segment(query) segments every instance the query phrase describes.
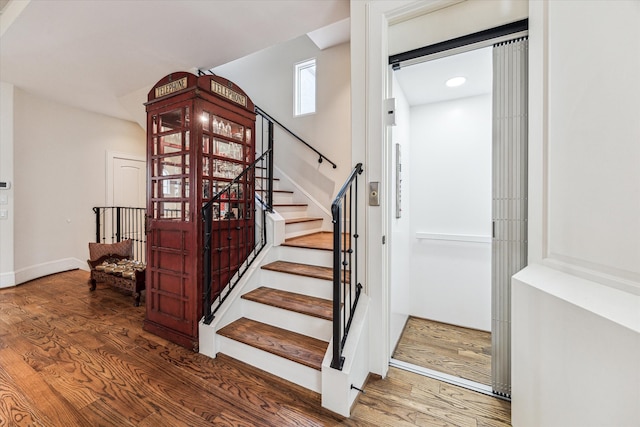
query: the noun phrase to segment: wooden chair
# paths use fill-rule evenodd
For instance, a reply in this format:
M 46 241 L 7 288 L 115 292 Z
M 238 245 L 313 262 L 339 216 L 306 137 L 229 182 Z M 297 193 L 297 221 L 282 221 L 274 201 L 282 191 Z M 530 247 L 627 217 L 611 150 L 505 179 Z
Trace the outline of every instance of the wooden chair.
M 141 291 L 145 289 L 145 264 L 133 260 L 133 242 L 130 240 L 125 240 L 120 242 L 108 244 L 98 243 L 89 243 L 89 260 L 87 260 L 90 270 L 89 286 L 91 291 L 95 290 L 97 281 L 106 283 L 112 286 L 132 292 L 134 299 L 134 306 L 140 306 Z

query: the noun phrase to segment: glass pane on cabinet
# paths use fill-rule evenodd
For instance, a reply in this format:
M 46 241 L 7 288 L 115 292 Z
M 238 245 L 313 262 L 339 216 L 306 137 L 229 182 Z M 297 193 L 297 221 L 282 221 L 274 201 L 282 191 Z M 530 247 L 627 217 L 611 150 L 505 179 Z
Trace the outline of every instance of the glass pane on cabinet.
M 216 155 L 217 154 L 224 157 L 231 157 L 231 143 L 226 141 L 218 140 L 216 140 L 217 151 Z
M 210 181 L 206 179 L 202 181 L 202 195 L 203 199 L 207 200 L 211 198 L 211 196 L 212 198 Z
M 243 197 L 243 187 L 242 185 L 237 183 L 238 184 L 233 184 L 230 191 L 231 191 L 230 198 L 233 199 L 242 199 Z
M 157 165 L 157 172 L 155 176 L 179 175 L 183 174 L 183 167 L 182 162 L 183 156 L 171 156 L 169 157 L 165 157 L 154 160 Z M 188 174 L 188 168 L 186 172 Z
M 185 202 L 183 203 L 184 207 L 183 221 L 189 221 L 190 215 L 189 207 L 189 203 L 187 202 Z
M 210 176 L 211 168 L 211 163 L 215 161 L 214 160 L 207 157 L 203 157 L 202 170 L 202 175 L 206 176 Z
M 179 129 L 183 127 L 182 118 L 182 109 L 177 109 L 164 113 L 160 114 L 160 132 L 165 132 Z
M 216 176 L 224 178 L 228 178 L 230 179 L 235 177 L 234 173 L 235 171 L 236 165 L 235 163 L 221 160 L 217 160 L 217 174 Z
M 233 143 L 221 140 L 215 140 L 215 145 L 217 149 L 216 154 L 220 156 L 226 157 L 242 161 L 243 159 L 243 152 L 244 148 L 242 144 Z
M 213 133 L 235 139 L 243 142 L 244 126 L 238 124 L 228 120 L 222 118 L 218 116 L 212 116 L 212 129 Z
M 207 136 L 203 136 L 202 146 L 204 155 L 205 154 L 208 154 L 212 152 L 211 147 L 211 138 Z
M 182 133 L 174 133 L 167 135 L 158 138 L 158 147 L 155 154 L 168 154 L 177 152 L 182 151 Z
M 185 133 L 184 140 L 184 150 L 187 151 L 189 150 L 190 144 L 190 131 L 187 130 Z
M 206 131 L 210 132 L 211 130 L 211 114 L 208 112 L 204 111 L 200 117 L 200 119 L 202 126 L 203 130 Z
M 158 198 L 182 198 L 182 179 L 163 179 L 158 181 Z
M 177 202 L 159 202 L 160 207 L 159 216 L 160 219 L 181 219 L 182 215 L 181 207 L 181 203 Z

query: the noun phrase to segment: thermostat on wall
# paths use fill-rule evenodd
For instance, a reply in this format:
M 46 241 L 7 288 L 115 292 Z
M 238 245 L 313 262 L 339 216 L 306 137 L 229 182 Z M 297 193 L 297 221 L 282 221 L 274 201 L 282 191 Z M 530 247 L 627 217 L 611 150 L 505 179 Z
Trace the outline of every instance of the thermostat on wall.
M 7 190 L 11 188 L 11 183 L 7 181 L 8 182 L 0 181 L 0 190 Z

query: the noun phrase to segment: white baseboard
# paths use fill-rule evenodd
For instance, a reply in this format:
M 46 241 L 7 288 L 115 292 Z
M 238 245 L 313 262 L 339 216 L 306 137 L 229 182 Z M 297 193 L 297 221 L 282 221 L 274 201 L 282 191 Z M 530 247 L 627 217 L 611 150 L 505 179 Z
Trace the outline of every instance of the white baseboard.
M 15 284 L 20 284 L 41 277 L 65 271 L 76 269 L 80 269 L 89 270 L 86 261 L 82 261 L 76 258 L 66 258 L 64 259 L 52 261 L 31 266 L 15 271 Z
M 4 288 L 11 287 L 16 285 L 15 274 L 15 272 L 11 271 L 13 272 L 1 273 L 0 276 L 0 288 Z

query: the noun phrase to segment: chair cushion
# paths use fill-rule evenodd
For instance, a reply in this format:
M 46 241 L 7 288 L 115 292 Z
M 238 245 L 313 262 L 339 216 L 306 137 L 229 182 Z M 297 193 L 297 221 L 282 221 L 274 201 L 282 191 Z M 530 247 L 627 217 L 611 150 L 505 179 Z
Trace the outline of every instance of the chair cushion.
M 103 243 L 89 243 L 89 260 L 94 261 L 98 259 L 102 256 L 109 255 L 117 255 L 129 257 L 133 257 L 133 241 L 129 239 L 119 242 L 107 244 Z

